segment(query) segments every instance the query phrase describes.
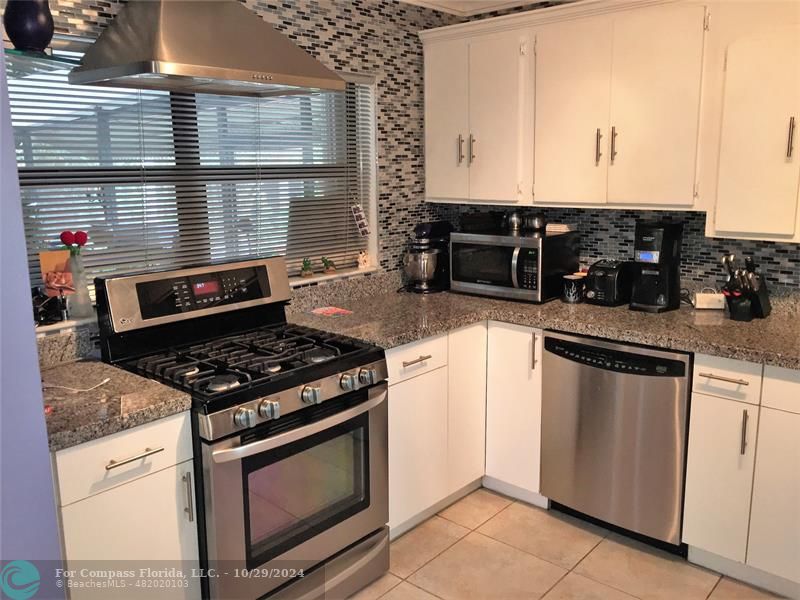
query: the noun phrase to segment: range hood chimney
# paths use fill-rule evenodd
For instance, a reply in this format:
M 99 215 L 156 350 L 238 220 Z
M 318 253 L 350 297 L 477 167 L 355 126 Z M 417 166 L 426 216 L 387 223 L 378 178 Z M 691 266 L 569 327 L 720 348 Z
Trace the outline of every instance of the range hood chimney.
M 165 90 L 178 92 L 254 96 L 287 95 L 322 90 L 345 90 L 344 80 L 280 33 L 237 0 L 130 0 L 86 52 L 81 62 L 69 75 L 69 82 L 75 84 Z

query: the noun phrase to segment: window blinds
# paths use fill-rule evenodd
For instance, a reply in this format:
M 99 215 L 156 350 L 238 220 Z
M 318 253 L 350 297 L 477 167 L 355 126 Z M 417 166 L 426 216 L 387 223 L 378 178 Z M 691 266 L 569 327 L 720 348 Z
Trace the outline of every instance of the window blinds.
M 374 89 L 370 83 L 349 83 L 345 92 L 262 98 L 181 94 L 157 91 L 73 86 L 67 83 L 68 66 L 42 65 L 25 57 L 8 56 L 9 91 L 32 281 L 41 282 L 38 252 L 59 247 L 58 236 L 62 230 L 88 230 L 90 242 L 83 252 L 89 276 L 177 267 L 193 264 L 285 254 L 290 274 L 298 274 L 303 257 L 310 257 L 318 271 L 322 255 L 334 260 L 338 267 L 354 266 L 368 241 L 359 235 L 350 209 L 354 203 L 367 207 L 374 194 Z

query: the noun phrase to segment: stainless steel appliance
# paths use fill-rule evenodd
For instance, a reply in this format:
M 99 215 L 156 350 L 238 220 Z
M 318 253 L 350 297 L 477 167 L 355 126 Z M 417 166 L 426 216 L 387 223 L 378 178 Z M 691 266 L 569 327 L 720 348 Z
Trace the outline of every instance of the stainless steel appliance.
M 345 83 L 342 78 L 277 31 L 267 22 L 236 0 L 130 0 L 87 51 L 76 68 L 69 75 L 69 83 L 182 92 L 253 96 L 267 96 L 321 90 L 345 90 Z
M 346 597 L 388 570 L 388 517 L 387 370 L 383 350 L 356 340 L 286 323 L 285 309 L 290 293 L 283 258 L 260 260 L 96 280 L 103 360 L 191 393 L 202 566 L 217 575 L 204 579 L 204 597 L 253 599 L 274 593 L 274 598 Z M 235 574 L 255 569 L 270 576 L 246 577 Z
M 561 295 L 563 286 L 562 277 L 579 269 L 579 235 L 577 231 L 555 232 L 525 232 L 510 234 L 489 232 L 481 233 L 452 233 L 450 243 L 451 263 L 450 286 L 453 291 L 533 302 L 543 302 Z
M 630 302 L 632 286 L 635 273 L 635 263 L 628 261 L 623 261 L 603 259 L 592 264 L 589 269 L 586 278 L 586 287 L 585 296 L 588 303 L 604 306 L 618 306 Z
M 403 259 L 404 273 L 407 282 L 405 289 L 419 293 L 433 293 L 447 290 L 449 286 L 449 241 L 452 228 L 449 222 L 441 221 L 422 223 L 415 227 L 414 236 L 409 242 L 407 251 Z
M 544 337 L 542 420 L 541 493 L 552 500 L 582 513 L 645 536 L 673 545 L 680 544 L 686 452 L 690 362 L 690 354 L 614 343 L 560 333 L 546 333 Z
M 632 310 L 658 313 L 680 308 L 680 267 L 683 224 L 668 222 L 640 222 L 636 223 L 634 250 L 634 258 L 637 270 L 634 279 L 630 304 Z

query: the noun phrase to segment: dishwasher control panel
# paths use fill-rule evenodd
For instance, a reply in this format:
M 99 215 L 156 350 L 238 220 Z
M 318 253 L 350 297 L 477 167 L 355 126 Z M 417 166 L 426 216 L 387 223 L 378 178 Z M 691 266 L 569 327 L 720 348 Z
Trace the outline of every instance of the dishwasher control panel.
M 627 352 L 592 346 L 586 343 L 577 343 L 561 339 L 546 337 L 544 343 L 545 350 L 563 358 L 582 364 L 610 371 L 646 376 L 682 377 L 686 375 L 686 364 L 682 361 L 674 360 L 643 354 Z

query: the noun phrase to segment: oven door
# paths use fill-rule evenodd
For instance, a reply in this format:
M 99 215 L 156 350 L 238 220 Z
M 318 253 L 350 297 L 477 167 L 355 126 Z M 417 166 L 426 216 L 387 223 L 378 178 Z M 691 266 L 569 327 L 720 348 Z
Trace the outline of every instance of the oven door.
M 208 568 L 216 571 L 208 579 L 210 598 L 257 598 L 290 581 L 301 569 L 305 572 L 386 525 L 388 518 L 387 385 L 383 383 L 304 410 L 270 423 L 275 431 L 255 432 L 203 446 L 203 467 Z M 260 577 L 240 577 L 242 569 L 263 570 Z

